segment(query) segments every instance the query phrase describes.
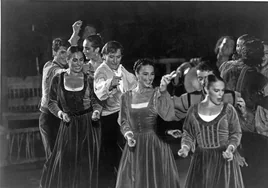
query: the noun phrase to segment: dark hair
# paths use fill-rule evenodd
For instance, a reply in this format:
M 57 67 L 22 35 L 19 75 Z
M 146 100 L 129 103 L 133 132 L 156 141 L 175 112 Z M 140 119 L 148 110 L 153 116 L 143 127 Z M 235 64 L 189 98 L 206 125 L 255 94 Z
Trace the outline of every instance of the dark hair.
M 215 47 L 214 51 L 216 55 L 217 54 L 219 53 L 219 46 L 220 46 L 222 42 L 225 38 L 229 40 L 233 40 L 235 45 L 235 41 L 233 37 L 231 36 L 223 36 L 219 38 L 215 46 Z
M 92 43 L 92 47 L 95 48 L 93 49 L 100 48 L 100 52 L 103 46 L 103 42 L 101 37 L 100 34 L 95 34 L 97 35 L 92 35 L 88 36 L 85 40 L 87 40 Z
M 237 40 L 243 41 L 244 42 L 255 39 L 256 37 L 252 35 L 248 34 L 244 34 L 240 36 Z
M 85 39 L 87 39 L 83 37 L 86 35 L 86 27 L 91 27 L 95 29 L 95 33 L 99 32 L 97 30 L 97 29 L 94 24 L 87 24 L 83 23 L 80 30 L 78 35 L 84 40 Z
M 70 60 L 73 54 L 76 53 L 81 52 L 84 58 L 84 61 L 86 59 L 83 52 L 83 48 L 79 46 L 70 46 L 67 50 L 67 59 Z
M 63 41 L 61 38 L 55 38 L 52 42 L 52 50 L 56 52 L 58 51 L 61 46 L 65 46 L 66 47 L 67 46 Z
M 212 83 L 214 83 L 218 81 L 221 81 L 225 83 L 224 81 L 219 75 L 211 74 L 212 75 L 208 75 L 206 79 L 206 81 L 205 86 L 208 90 L 209 88 L 210 87 Z
M 81 29 L 79 33 L 79 36 L 82 36 L 80 37 L 84 36 L 85 32 L 85 28 L 88 26 L 94 28 L 96 32 L 96 33 L 100 33 L 103 29 L 103 24 L 101 20 L 99 19 L 85 19 L 87 20 L 83 20 L 82 19 L 83 23 L 81 27 Z M 85 13 L 83 17 L 87 17 L 89 15 L 85 15 L 88 13 Z
M 115 41 L 110 41 L 106 43 L 102 49 L 101 53 L 104 55 L 106 55 L 110 53 L 117 53 L 115 52 L 119 49 L 121 50 L 121 54 L 123 54 L 123 47 L 119 42 Z
M 258 39 L 252 39 L 254 40 L 247 41 L 244 43 L 241 49 L 241 55 L 243 62 L 249 66 L 254 67 L 255 67 L 259 66 L 262 62 L 262 59 L 264 55 L 264 47 L 262 41 Z
M 203 71 L 201 72 L 206 71 L 213 71 L 213 69 L 206 63 L 208 62 L 202 61 L 195 66 L 196 70 Z
M 146 65 L 150 65 L 154 67 L 155 67 L 153 60 L 146 58 L 142 59 L 139 59 L 134 63 L 133 70 L 138 73 L 140 71 L 141 67 Z
M 263 40 L 265 41 L 262 41 L 263 46 L 264 45 L 268 45 L 268 41 L 267 40 Z
M 240 37 L 238 37 L 237 41 L 241 41 L 237 44 L 235 45 L 237 45 L 236 48 L 236 49 L 232 57 L 233 60 L 237 60 L 241 58 L 241 52 L 242 46 L 243 46 L 245 42 L 255 39 L 255 36 L 247 34 L 245 34 L 241 35 Z

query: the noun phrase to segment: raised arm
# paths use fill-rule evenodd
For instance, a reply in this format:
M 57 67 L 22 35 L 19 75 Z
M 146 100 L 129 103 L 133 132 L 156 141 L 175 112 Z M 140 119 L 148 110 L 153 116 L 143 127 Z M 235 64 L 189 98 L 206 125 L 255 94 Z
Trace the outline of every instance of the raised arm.
M 73 31 L 73 32 L 69 40 L 68 41 L 71 45 L 72 46 L 76 46 L 78 45 L 78 41 L 80 38 L 78 35 L 79 32 L 81 28 L 82 22 L 80 19 L 79 21 L 77 21 L 72 25 Z
M 187 94 L 183 94 L 180 96 L 179 97 L 175 96 L 172 97 L 174 102 L 175 114 L 176 119 L 174 120 L 179 121 L 185 118 L 187 114 L 187 112 L 190 107 L 190 105 L 188 101 L 190 100 L 190 98 L 189 94 L 185 93 Z
M 160 92 L 160 89 L 158 88 L 157 87 L 156 92 L 154 97 L 155 103 L 155 107 L 159 116 L 164 120 L 167 121 L 171 121 L 175 120 L 175 112 L 174 103 L 170 95 L 167 91 Z

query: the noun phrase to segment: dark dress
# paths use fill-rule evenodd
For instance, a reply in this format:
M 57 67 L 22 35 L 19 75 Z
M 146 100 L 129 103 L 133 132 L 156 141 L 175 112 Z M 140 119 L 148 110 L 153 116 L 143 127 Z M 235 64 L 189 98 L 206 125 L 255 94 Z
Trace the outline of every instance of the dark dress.
M 66 123 L 62 121 L 60 127 L 54 149 L 51 156 L 44 166 L 43 173 L 41 179 L 40 187 L 45 188 L 98 188 L 98 165 L 100 145 L 100 133 L 101 129 L 97 122 L 93 123 L 91 119 L 92 113 L 95 109 L 101 112 L 101 107 L 97 102 L 93 90 L 93 81 L 84 74 L 84 88 L 80 91 L 67 91 L 64 87 L 63 81 L 65 72 L 53 78 L 50 94 L 49 109 L 56 117 L 60 109 L 68 114 L 70 118 L 70 122 Z
M 117 179 L 116 188 L 179 188 L 179 179 L 177 167 L 171 150 L 168 144 L 159 139 L 155 132 L 157 116 L 159 115 L 166 120 L 170 120 L 174 115 L 174 106 L 172 107 L 173 102 L 172 102 L 168 93 L 161 94 L 157 91 L 154 91 L 147 107 L 139 108 L 132 108 L 131 103 L 133 96 L 131 91 L 122 94 L 120 115 L 119 119 L 123 135 L 128 131 L 132 131 L 134 135 L 134 139 L 136 140 L 136 147 L 130 148 L 126 143 L 121 159 Z
M 229 162 L 225 159 L 224 159 L 222 154 L 230 144 L 236 148 L 239 146 L 242 134 L 237 114 L 233 106 L 230 104 L 225 103 L 223 108 L 219 115 L 211 121 L 207 122 L 202 119 L 201 118 L 198 113 L 198 104 L 193 105 L 189 110 L 186 117 L 183 128 L 182 146 L 186 145 L 188 147 L 194 152 L 188 172 L 185 187 L 188 188 L 244 188 L 243 180 L 240 168 L 240 165 L 243 165 L 243 159 L 236 150 L 234 153 L 234 159 Z

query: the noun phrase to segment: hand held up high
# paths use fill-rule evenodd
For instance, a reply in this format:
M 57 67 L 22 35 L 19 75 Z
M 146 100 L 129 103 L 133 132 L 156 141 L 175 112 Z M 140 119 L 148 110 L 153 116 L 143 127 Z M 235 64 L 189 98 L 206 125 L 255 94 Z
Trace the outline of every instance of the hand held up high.
M 162 92 L 166 91 L 167 87 L 167 86 L 171 81 L 172 79 L 176 77 L 176 71 L 174 71 L 169 74 L 163 76 L 160 83 L 160 91 Z

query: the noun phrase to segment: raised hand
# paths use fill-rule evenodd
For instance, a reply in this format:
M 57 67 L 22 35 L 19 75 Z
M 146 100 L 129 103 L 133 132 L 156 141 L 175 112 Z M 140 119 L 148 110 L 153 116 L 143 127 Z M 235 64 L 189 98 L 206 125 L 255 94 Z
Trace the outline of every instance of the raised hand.
M 82 25 L 82 22 L 83 21 L 80 20 L 76 21 L 72 26 L 74 34 L 75 33 L 79 33 L 80 30 Z
M 177 76 L 176 73 L 176 71 L 174 71 L 169 74 L 163 76 L 160 83 L 160 90 L 161 92 L 166 91 L 167 87 L 167 86 L 171 81 L 171 80 Z

